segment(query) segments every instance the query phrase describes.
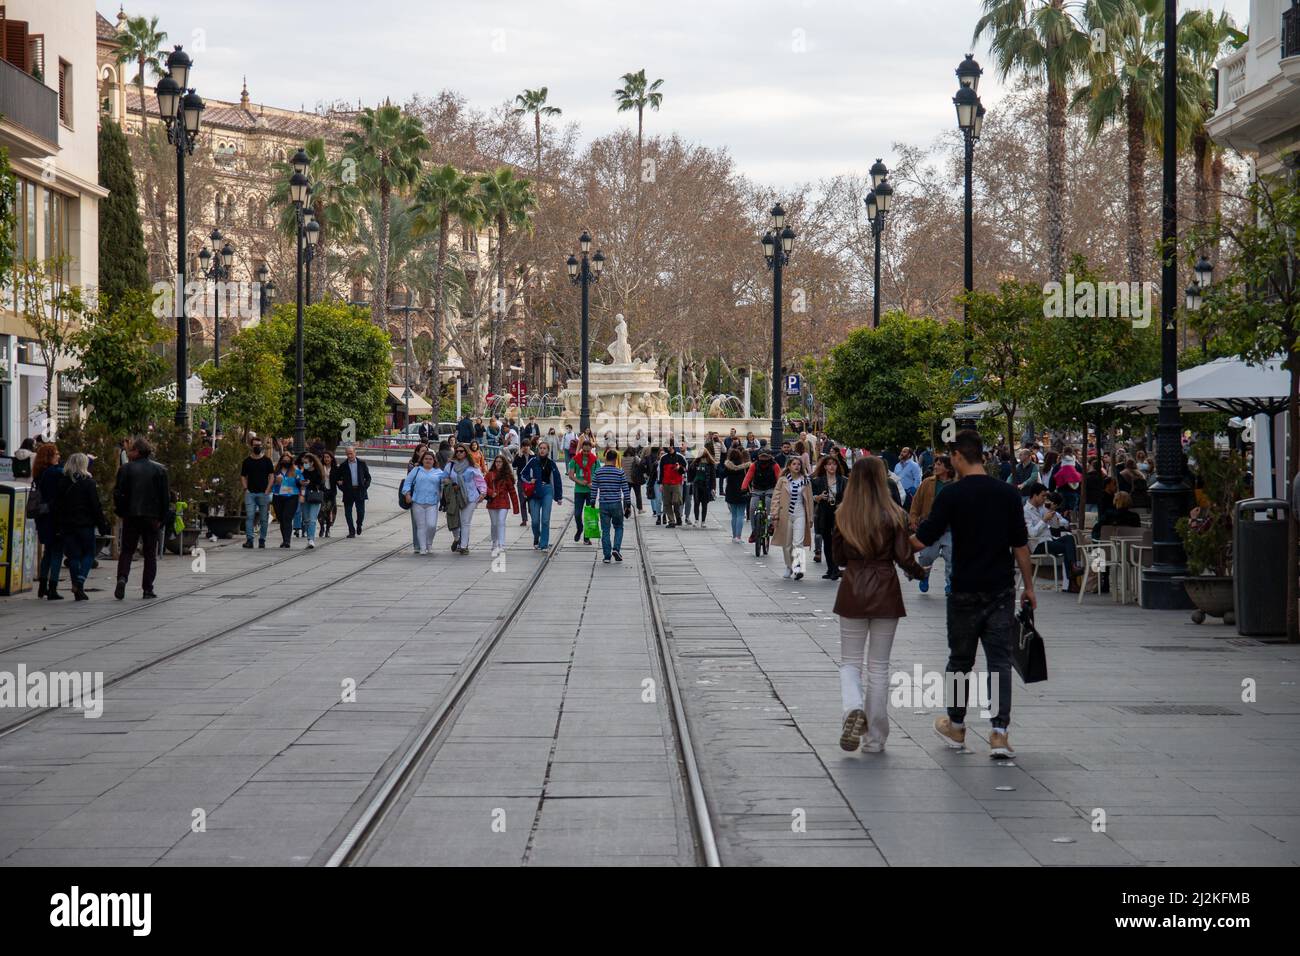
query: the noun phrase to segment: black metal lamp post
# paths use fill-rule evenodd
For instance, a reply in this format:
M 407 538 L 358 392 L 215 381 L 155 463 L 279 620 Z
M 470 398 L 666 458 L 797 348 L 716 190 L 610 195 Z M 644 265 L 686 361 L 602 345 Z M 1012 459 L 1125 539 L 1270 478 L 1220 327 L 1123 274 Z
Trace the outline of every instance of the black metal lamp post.
M 585 229 L 579 238 L 581 260 L 571 254 L 565 263 L 571 282 L 581 287 L 581 386 L 580 431 L 585 433 L 590 427 L 589 384 L 589 285 L 598 281 L 603 271 L 605 258 L 599 249 L 589 258 L 592 239 Z
M 955 71 L 961 85 L 952 100 L 956 108 L 959 126 L 964 135 L 964 290 L 968 297 L 973 290 L 973 165 L 974 147 L 982 130 L 984 109 L 977 94 L 982 69 L 969 53 Z M 972 330 L 970 323 L 969 301 L 963 304 L 963 317 L 967 344 L 965 358 L 966 365 L 970 367 Z
M 771 411 L 772 415 L 770 447 L 774 453 L 779 452 L 784 432 L 782 408 L 784 387 L 782 357 L 782 283 L 783 269 L 788 263 L 796 235 L 792 228 L 785 224 L 785 211 L 778 202 L 770 211 L 771 227 L 761 238 L 766 264 L 773 273 L 773 359 L 771 385 Z
M 302 229 L 309 230 L 314 224 L 315 228 L 315 236 L 308 235 L 304 232 L 305 245 L 304 250 L 305 278 L 305 301 L 306 305 L 311 305 L 311 266 L 314 256 L 315 238 L 319 236 L 320 227 L 316 220 L 316 216 L 312 198 L 313 190 L 309 184 L 307 191 L 306 199 L 302 208 Z
M 1149 488 L 1152 505 L 1152 566 L 1143 570 L 1142 607 L 1173 610 L 1192 606 L 1180 579 L 1187 574 L 1186 555 L 1175 522 L 1188 512 L 1190 491 L 1184 479 L 1184 461 L 1181 439 L 1182 426 L 1178 400 L 1177 335 L 1176 311 L 1178 292 L 1176 248 L 1177 240 L 1176 180 L 1177 168 L 1176 137 L 1177 125 L 1177 0 L 1165 0 L 1164 37 L 1164 77 L 1161 330 L 1161 389 L 1157 423 L 1156 480 Z M 1206 271 L 1207 289 L 1212 267 Z
M 887 182 L 888 171 L 882 160 L 878 158 L 870 170 L 873 187 L 864 199 L 874 238 L 873 321 L 873 328 L 879 328 L 881 307 L 880 284 L 880 262 L 881 238 L 885 227 L 886 217 L 892 205 L 893 188 Z
M 309 182 L 305 173 L 310 161 L 304 150 L 299 149 L 292 158 L 293 173 L 289 183 L 290 198 L 294 205 L 297 219 L 296 242 L 296 321 L 295 344 L 296 410 L 294 441 L 295 454 L 302 454 L 305 450 L 304 355 L 303 347 L 304 329 L 303 318 L 304 300 L 303 270 L 304 264 L 304 222 L 303 213 Z
M 212 247 L 210 252 L 206 247 L 199 254 L 201 271 L 205 278 L 214 282 L 215 289 L 214 304 L 214 366 L 219 368 L 221 337 L 221 300 L 223 296 L 222 284 L 229 281 L 235 251 L 228 241 L 223 243 L 224 238 L 219 229 L 214 228 L 209 237 Z
M 168 73 L 156 83 L 156 93 L 161 117 L 166 126 L 169 143 L 175 147 L 177 178 L 177 314 L 177 356 L 176 360 L 177 394 L 176 424 L 184 429 L 188 423 L 188 407 L 186 389 L 188 370 L 188 318 L 186 312 L 185 275 L 187 262 L 186 237 L 185 157 L 193 152 L 205 103 L 188 84 L 192 61 L 178 44 L 166 60 Z
M 273 301 L 276 288 L 273 280 L 269 280 L 269 268 L 263 263 L 257 270 L 256 275 L 259 286 L 259 318 L 264 319 L 267 312 Z

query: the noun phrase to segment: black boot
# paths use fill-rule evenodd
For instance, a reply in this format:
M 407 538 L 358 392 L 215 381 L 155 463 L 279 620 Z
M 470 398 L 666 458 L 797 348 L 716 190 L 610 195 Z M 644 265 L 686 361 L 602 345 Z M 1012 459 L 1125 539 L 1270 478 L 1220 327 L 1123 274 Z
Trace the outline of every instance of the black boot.
M 56 587 L 52 587 L 48 591 L 46 598 L 51 601 L 60 600 L 64 599 L 63 595 L 59 594 Z
M 46 579 L 41 579 L 38 584 L 38 598 L 42 598 L 46 597 L 48 591 Z

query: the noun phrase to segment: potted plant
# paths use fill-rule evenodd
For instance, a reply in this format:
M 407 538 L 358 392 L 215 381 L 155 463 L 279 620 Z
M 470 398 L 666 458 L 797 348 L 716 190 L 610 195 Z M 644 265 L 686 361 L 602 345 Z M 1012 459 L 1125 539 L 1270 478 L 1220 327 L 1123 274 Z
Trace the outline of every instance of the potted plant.
M 240 479 L 242 463 L 248 452 L 246 444 L 235 438 L 225 438 L 219 442 L 212 454 L 196 462 L 196 491 L 204 525 L 211 536 L 220 539 L 228 539 L 244 525 L 244 492 Z
M 1226 625 L 1235 623 L 1232 566 L 1233 513 L 1235 502 L 1248 493 L 1245 487 L 1246 464 L 1243 457 L 1237 452 L 1220 453 L 1209 440 L 1192 445 L 1191 456 L 1195 464 L 1197 505 L 1186 518 L 1178 519 L 1176 529 L 1184 545 L 1189 575 L 1182 579 L 1185 590 L 1197 609 L 1191 617 L 1196 624 L 1203 623 L 1207 616 L 1221 617 Z

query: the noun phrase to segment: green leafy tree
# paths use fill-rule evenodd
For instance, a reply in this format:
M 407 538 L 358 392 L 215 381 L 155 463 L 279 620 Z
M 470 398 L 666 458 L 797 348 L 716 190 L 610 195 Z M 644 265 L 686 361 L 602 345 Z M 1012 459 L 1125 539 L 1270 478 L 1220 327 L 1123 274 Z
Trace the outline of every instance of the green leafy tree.
M 826 408 L 828 431 L 850 444 L 879 449 L 915 444 L 933 433 L 935 426 L 951 412 L 957 396 L 951 384 L 953 370 L 961 363 L 962 340 L 960 327 L 891 311 L 882 317 L 880 328 L 861 327 L 835 348 L 814 375 L 813 389 Z
M 45 372 L 46 399 L 44 403 L 51 433 L 58 416 L 54 384 L 56 371 L 73 352 L 74 336 L 87 310 L 80 288 L 68 286 L 68 258 L 61 256 L 42 261 L 26 260 L 17 271 L 17 292 L 20 315 L 32 332 L 32 338 L 38 343 Z
M 1291 183 L 1258 180 L 1250 184 L 1239 220 L 1217 220 L 1208 230 L 1194 231 L 1187 241 L 1191 259 L 1208 244 L 1221 244 L 1228 255 L 1224 274 L 1204 296 L 1201 309 L 1191 314 L 1191 324 L 1203 337 L 1213 331 L 1216 345 L 1256 364 L 1281 354 L 1290 377 L 1288 417 L 1289 449 L 1288 488 L 1293 485 L 1300 463 L 1300 245 L 1300 194 Z M 1300 641 L 1300 622 L 1297 618 L 1297 576 L 1300 572 L 1296 549 L 1300 544 L 1295 515 L 1289 523 L 1287 559 L 1287 631 L 1290 642 Z
M 1071 428 L 1090 422 L 1102 427 L 1130 418 L 1102 406 L 1083 406 L 1083 402 L 1158 375 L 1160 367 L 1159 317 L 1141 314 L 1141 298 L 1128 301 L 1129 317 L 1079 315 L 1077 302 L 1075 319 L 1054 318 L 1038 324 L 1027 354 L 1029 380 L 1035 385 L 1026 405 L 1035 420 L 1051 428 Z M 1096 289 L 1099 279 L 1081 256 L 1074 256 L 1070 268 L 1078 286 L 1087 281 Z M 1110 311 L 1108 302 L 1088 311 Z M 1155 305 L 1147 299 L 1149 309 Z
M 319 435 L 328 443 L 338 441 L 346 420 L 352 420 L 358 437 L 381 431 L 391 367 L 391 343 L 387 334 L 367 321 L 360 310 L 342 303 L 324 302 L 311 304 L 304 311 L 304 400 L 308 435 Z M 295 309 L 283 303 L 276 306 L 264 321 L 237 334 L 219 370 L 206 365 L 200 372 L 206 385 L 214 389 L 213 402 L 220 416 L 247 430 L 285 434 L 292 432 L 296 416 L 295 359 Z
M 132 82 L 136 82 L 141 104 L 145 102 L 146 71 L 151 70 L 155 76 L 161 76 L 164 71 L 160 50 L 167 39 L 166 32 L 158 30 L 158 17 L 135 16 L 127 19 L 125 26 L 119 34 L 116 58 L 119 66 L 133 61 L 137 66 L 137 74 Z M 143 113 L 143 129 L 147 139 L 148 131 L 148 110 Z
M 118 300 L 101 297 L 98 310 L 88 314 L 73 338 L 73 348 L 77 364 L 69 374 L 71 379 L 81 385 L 80 398 L 83 407 L 89 408 L 89 422 L 103 424 L 112 434 L 123 435 L 144 430 L 151 420 L 166 418 L 165 403 L 150 387 L 152 382 L 167 371 L 168 366 L 158 347 L 175 334 L 154 317 L 148 292 L 136 290 L 127 292 Z
M 357 186 L 366 194 L 379 196 L 380 219 L 377 229 L 379 241 L 377 267 L 372 283 L 372 323 L 386 327 L 388 289 L 383 286 L 387 273 L 389 221 L 391 200 L 394 192 L 402 193 L 413 186 L 419 176 L 423 154 L 431 148 L 419 121 L 396 106 L 387 104 L 377 109 L 367 108 L 356 117 L 357 129 L 345 133 L 344 161 Z
M 1043 292 L 1037 287 L 1008 281 L 1001 284 L 997 292 L 976 291 L 958 298 L 969 303 L 972 365 L 975 371 L 977 392 L 982 399 L 998 407 L 1006 423 L 1005 441 L 1008 447 L 1015 447 L 1015 416 L 1027 406 L 1035 394 L 1035 385 L 1030 360 L 1045 324 Z
M 99 184 L 109 190 L 109 195 L 99 202 L 99 295 L 113 302 L 122 299 L 129 290 L 149 289 L 148 262 L 139 210 L 139 202 L 134 172 L 125 135 L 114 122 L 101 122 L 98 136 Z

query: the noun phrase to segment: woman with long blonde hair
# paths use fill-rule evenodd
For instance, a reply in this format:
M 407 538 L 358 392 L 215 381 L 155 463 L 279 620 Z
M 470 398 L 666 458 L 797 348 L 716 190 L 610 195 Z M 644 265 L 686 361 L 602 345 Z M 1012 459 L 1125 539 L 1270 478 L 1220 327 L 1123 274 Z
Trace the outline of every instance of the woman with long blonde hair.
M 840 675 L 843 715 L 840 747 L 852 752 L 861 742 L 864 752 L 883 752 L 888 734 L 888 691 L 890 656 L 899 619 L 906 615 L 895 564 L 915 580 L 926 574 L 912 554 L 907 513 L 890 497 L 886 467 L 881 458 L 869 455 L 853 466 L 841 505 L 836 509 L 831 554 L 842 570 L 834 610 L 840 619 L 841 641 Z M 867 676 L 865 693 L 862 676 L 865 652 Z

